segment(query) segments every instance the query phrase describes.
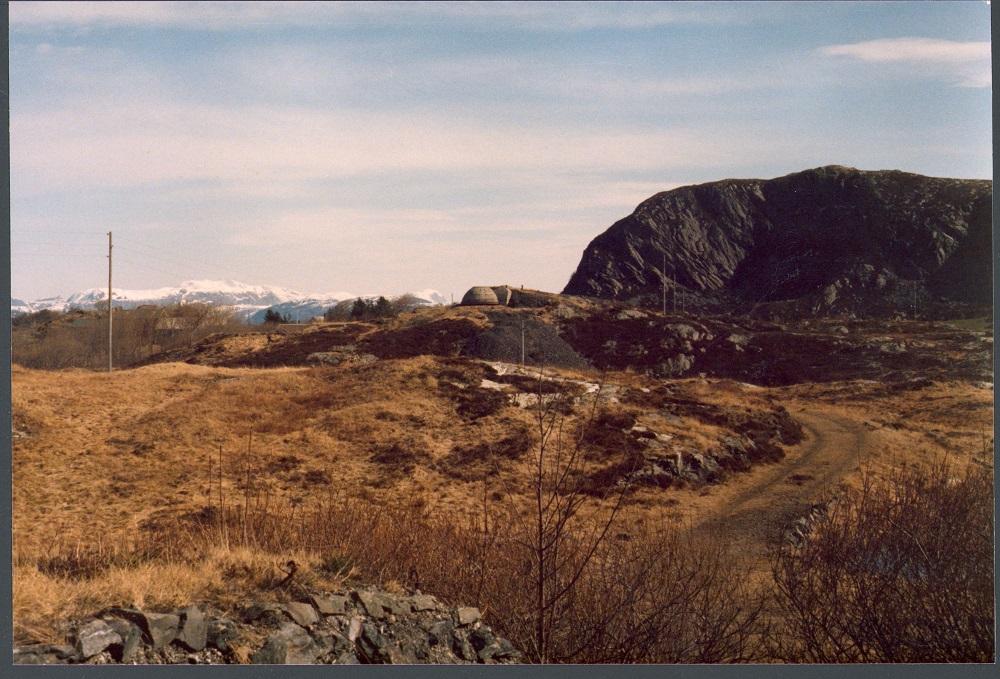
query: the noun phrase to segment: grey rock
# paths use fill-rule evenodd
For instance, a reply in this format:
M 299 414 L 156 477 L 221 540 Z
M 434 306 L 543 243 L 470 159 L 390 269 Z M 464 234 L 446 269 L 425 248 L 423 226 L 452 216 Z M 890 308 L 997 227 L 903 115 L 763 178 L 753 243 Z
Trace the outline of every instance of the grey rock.
M 459 607 L 456 611 L 456 615 L 459 625 L 463 626 L 470 625 L 476 622 L 481 618 L 481 614 L 478 608 L 470 607 Z
M 352 651 L 345 651 L 345 652 L 336 657 L 335 664 L 348 664 L 352 665 L 361 663 L 357 655 Z
M 300 626 L 291 622 L 285 622 L 277 632 L 270 635 L 262 648 L 251 656 L 251 662 L 255 664 L 312 664 L 321 650 L 314 642 L 311 636 Z
M 312 604 L 321 615 L 345 615 L 348 611 L 349 598 L 343 596 L 336 595 L 328 596 L 319 596 L 315 595 L 310 598 Z
M 392 662 L 392 650 L 390 642 L 382 635 L 374 624 L 368 623 L 363 625 L 361 634 L 355 643 L 359 653 L 359 657 L 365 664 L 386 664 Z
M 456 629 L 452 635 L 452 651 L 460 658 L 469 661 L 476 661 L 477 655 L 473 647 L 467 637 L 460 630 Z
M 244 622 L 252 622 L 263 621 L 277 627 L 284 621 L 284 609 L 280 604 L 274 603 L 261 603 L 257 602 L 249 606 L 243 613 L 242 618 Z
M 411 597 L 410 600 L 411 607 L 414 612 L 430 611 L 438 609 L 439 605 L 437 601 L 433 596 L 429 595 L 418 594 Z
M 207 623 L 203 613 L 197 606 L 190 606 L 181 611 L 180 616 L 179 631 L 175 640 L 189 650 L 195 652 L 203 650 L 207 643 Z
M 522 655 L 513 646 L 510 641 L 504 638 L 498 638 L 498 648 L 493 657 L 499 659 L 515 659 L 520 657 Z
M 301 602 L 293 602 L 284 605 L 283 609 L 294 622 L 303 627 L 309 628 L 319 622 L 320 618 L 313 606 L 307 603 Z
M 336 658 L 345 653 L 353 651 L 353 642 L 349 641 L 346 637 L 336 632 L 331 632 L 318 637 L 313 636 L 317 644 L 322 650 L 321 655 L 330 658 Z
M 380 602 L 384 609 L 393 616 L 400 617 L 408 616 L 411 612 L 411 605 L 409 601 L 402 600 L 396 597 L 382 595 Z
M 33 644 L 13 649 L 13 664 L 65 664 L 75 661 L 78 657 L 74 646 L 44 644 Z
M 121 644 L 114 644 L 108 649 L 115 661 L 122 663 L 130 663 L 142 639 L 142 633 L 138 626 L 126 620 L 114 618 L 108 621 L 109 626 L 120 636 Z
M 402 643 L 390 645 L 389 654 L 389 662 L 392 664 L 417 664 L 420 658 L 427 658 L 426 642 L 421 649 L 419 642 L 412 640 L 404 640 Z
M 349 624 L 348 631 L 348 638 L 352 643 L 357 640 L 361 633 L 363 625 L 363 619 L 359 617 L 352 617 Z
M 488 627 L 483 626 L 473 631 L 469 636 L 469 640 L 476 652 L 479 661 L 485 662 L 493 658 L 500 649 L 500 646 L 496 637 Z
M 235 623 L 227 619 L 214 619 L 207 624 L 206 644 L 223 652 L 230 650 L 231 642 L 235 641 L 239 636 L 239 632 Z
M 451 638 L 454 627 L 451 621 L 447 620 L 443 620 L 432 623 L 429 627 L 428 634 L 428 641 L 431 646 L 447 646 Z
M 76 639 L 75 646 L 77 651 L 82 658 L 90 658 L 100 653 L 113 644 L 122 644 L 122 637 L 103 620 L 96 619 L 90 621 L 79 627 L 76 633 Z
M 134 609 L 114 608 L 110 610 L 111 614 L 134 623 L 139 627 L 145 640 L 152 645 L 154 650 L 158 650 L 171 643 L 175 638 L 180 621 L 179 616 L 170 614 L 148 613 Z
M 378 619 L 384 618 L 387 614 L 382 604 L 382 597 L 375 593 L 362 590 L 356 590 L 352 592 L 355 599 L 362 607 L 364 612 L 369 616 Z

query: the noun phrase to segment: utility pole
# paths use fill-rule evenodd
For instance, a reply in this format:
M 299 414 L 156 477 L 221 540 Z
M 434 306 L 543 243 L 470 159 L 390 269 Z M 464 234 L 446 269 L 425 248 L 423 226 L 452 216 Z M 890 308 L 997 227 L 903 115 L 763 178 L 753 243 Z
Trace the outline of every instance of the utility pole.
M 108 371 L 111 372 L 113 368 L 113 356 L 112 352 L 113 342 L 113 333 L 112 316 L 113 312 L 112 291 L 112 231 L 107 232 L 108 240 Z
M 523 367 L 525 364 L 525 323 L 523 315 L 521 321 L 521 366 Z

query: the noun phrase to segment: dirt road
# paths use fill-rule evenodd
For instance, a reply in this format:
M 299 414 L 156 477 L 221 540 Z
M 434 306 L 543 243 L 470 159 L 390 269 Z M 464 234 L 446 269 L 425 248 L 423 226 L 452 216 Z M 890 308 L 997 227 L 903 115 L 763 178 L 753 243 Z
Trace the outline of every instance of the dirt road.
M 737 552 L 753 557 L 762 567 L 779 543 L 784 529 L 797 518 L 807 513 L 812 505 L 830 495 L 842 479 L 856 471 L 868 443 L 865 428 L 860 422 L 838 415 L 816 410 L 807 409 L 791 413 L 803 426 L 807 435 L 805 441 L 789 451 L 785 459 L 776 464 L 761 467 L 741 478 L 737 477 L 713 495 L 711 506 L 705 506 L 700 518 L 693 516 L 693 525 L 717 535 L 736 547 Z

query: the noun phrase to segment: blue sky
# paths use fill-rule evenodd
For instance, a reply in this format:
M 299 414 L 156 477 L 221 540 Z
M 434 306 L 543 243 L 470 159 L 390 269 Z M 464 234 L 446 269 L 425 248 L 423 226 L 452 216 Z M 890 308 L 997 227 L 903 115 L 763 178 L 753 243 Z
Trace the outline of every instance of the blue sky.
M 566 283 L 588 241 L 658 190 L 729 177 L 772 177 L 827 163 L 979 179 L 991 177 L 990 7 L 981 1 L 924 3 L 309 3 L 10 3 L 12 293 L 27 300 L 101 285 L 106 276 L 104 231 L 115 231 L 116 287 L 153 288 L 191 279 L 226 278 L 316 292 L 337 290 L 391 294 L 430 287 L 458 296 L 473 284 L 504 282 L 557 291 Z

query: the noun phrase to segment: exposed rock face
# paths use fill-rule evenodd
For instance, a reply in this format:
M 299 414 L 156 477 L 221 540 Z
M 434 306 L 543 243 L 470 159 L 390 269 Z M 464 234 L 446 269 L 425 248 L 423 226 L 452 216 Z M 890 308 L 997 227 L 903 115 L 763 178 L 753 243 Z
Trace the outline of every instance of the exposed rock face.
M 483 622 L 477 608 L 449 608 L 430 595 L 415 592 L 411 595 L 364 589 L 338 593 L 315 593 L 289 603 L 254 603 L 246 607 L 236 620 L 207 614 L 195 605 L 172 613 L 152 613 L 129 608 L 110 608 L 74 625 L 69 636 L 74 645 L 33 644 L 14 648 L 15 664 L 123 663 L 138 664 L 192 663 L 197 664 L 254 663 L 259 664 L 327 664 L 517 663 L 522 657 L 507 640 L 496 636 Z
M 669 305 L 673 306 L 672 287 L 675 281 L 687 306 L 752 307 L 761 303 L 793 301 L 797 306 L 787 311 L 802 314 L 844 313 L 887 314 L 939 299 L 970 304 L 989 304 L 991 297 L 991 217 L 992 181 L 932 178 L 898 171 L 869 172 L 832 165 L 769 180 L 725 180 L 656 194 L 591 242 L 564 293 L 622 300 L 660 301 L 662 279 L 666 279 Z

